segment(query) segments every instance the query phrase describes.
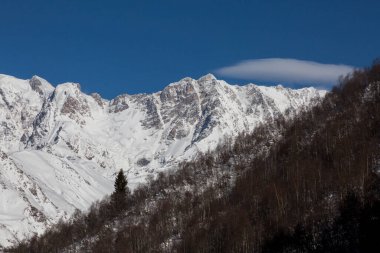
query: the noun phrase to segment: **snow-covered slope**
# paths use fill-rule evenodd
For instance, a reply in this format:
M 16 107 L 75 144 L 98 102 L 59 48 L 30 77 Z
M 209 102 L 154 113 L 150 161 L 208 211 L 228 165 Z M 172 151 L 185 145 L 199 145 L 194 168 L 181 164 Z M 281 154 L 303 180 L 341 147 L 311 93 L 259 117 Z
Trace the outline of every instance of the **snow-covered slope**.
M 103 99 L 97 94 L 88 95 L 81 92 L 79 84 L 67 83 L 59 85 L 55 88 L 42 78 L 36 76 L 28 80 L 21 80 L 10 76 L 0 75 L 0 242 L 4 247 L 35 232 L 42 232 L 46 227 L 62 218 L 66 218 L 77 209 L 85 210 L 91 203 L 112 191 L 115 172 L 122 168 L 126 171 L 131 188 L 144 181 L 147 176 L 174 166 L 179 161 L 193 158 L 199 151 L 203 152 L 214 148 L 225 136 L 234 136 L 243 131 L 251 131 L 259 124 L 280 117 L 291 117 L 299 111 L 319 101 L 327 92 L 309 88 L 294 90 L 279 86 L 267 87 L 250 84 L 245 86 L 232 86 L 209 74 L 197 80 L 185 78 L 168 86 L 162 91 L 153 94 L 121 95 L 110 101 Z

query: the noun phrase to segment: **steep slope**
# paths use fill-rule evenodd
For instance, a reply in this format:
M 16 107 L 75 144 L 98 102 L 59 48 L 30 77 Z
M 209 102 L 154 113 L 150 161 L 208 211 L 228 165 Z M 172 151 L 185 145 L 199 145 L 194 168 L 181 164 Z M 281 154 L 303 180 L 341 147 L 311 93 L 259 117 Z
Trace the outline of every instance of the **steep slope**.
M 55 88 L 38 76 L 26 81 L 4 75 L 0 76 L 0 125 L 1 175 L 2 193 L 0 197 L 0 203 L 7 203 L 1 210 L 1 243 L 5 246 L 34 232 L 40 232 L 49 224 L 57 222 L 59 218 L 67 218 L 76 208 L 84 210 L 95 200 L 112 191 L 114 173 L 121 168 L 125 170 L 132 188 L 145 180 L 146 176 L 173 167 L 180 161 L 193 158 L 197 153 L 213 149 L 227 136 L 235 136 L 242 131 L 251 131 L 261 123 L 270 122 L 277 118 L 291 118 L 298 112 L 318 102 L 325 95 L 325 91 L 308 88 L 297 90 L 288 89 L 281 86 L 265 87 L 251 84 L 244 86 L 232 86 L 210 74 L 197 80 L 186 78 L 171 84 L 162 91 L 153 94 L 121 95 L 110 101 L 103 99 L 97 94 L 88 95 L 81 92 L 79 84 L 69 83 L 61 84 Z

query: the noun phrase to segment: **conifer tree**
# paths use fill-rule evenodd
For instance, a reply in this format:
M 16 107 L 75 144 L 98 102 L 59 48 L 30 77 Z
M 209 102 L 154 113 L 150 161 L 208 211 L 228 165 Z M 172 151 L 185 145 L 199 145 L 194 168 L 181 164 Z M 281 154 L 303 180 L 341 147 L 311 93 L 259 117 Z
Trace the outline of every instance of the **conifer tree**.
M 111 200 L 113 205 L 117 212 L 119 212 L 125 209 L 127 200 L 127 195 L 129 194 L 129 190 L 127 186 L 127 180 L 122 169 L 121 168 L 115 180 L 114 187 L 114 191 L 111 197 Z
M 115 180 L 114 187 L 115 188 L 114 193 L 119 193 L 126 194 L 126 192 L 127 180 L 122 169 L 121 168 Z

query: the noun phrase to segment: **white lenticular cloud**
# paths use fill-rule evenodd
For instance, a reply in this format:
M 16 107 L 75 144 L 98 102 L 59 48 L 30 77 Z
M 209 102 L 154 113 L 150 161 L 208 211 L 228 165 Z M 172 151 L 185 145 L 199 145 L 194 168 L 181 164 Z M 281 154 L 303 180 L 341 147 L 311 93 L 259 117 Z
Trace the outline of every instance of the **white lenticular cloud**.
M 335 84 L 340 76 L 343 76 L 353 71 L 355 67 L 346 65 L 324 64 L 311 61 L 307 61 L 294 59 L 278 58 L 269 58 L 265 59 L 260 59 L 248 60 L 240 62 L 235 65 L 221 68 L 216 71 L 216 73 L 222 76 L 240 79 L 246 79 L 260 81 L 306 84 L 319 84 L 317 85 Z

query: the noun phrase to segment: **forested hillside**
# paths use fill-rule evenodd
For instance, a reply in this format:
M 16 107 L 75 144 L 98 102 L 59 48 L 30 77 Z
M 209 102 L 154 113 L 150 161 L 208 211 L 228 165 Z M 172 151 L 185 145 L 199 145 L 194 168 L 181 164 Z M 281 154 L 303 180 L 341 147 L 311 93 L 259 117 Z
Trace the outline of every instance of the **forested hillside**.
M 379 216 L 380 186 L 378 176 L 380 164 L 380 62 L 375 62 L 371 68 L 358 71 L 343 79 L 325 98 L 322 103 L 302 113 L 290 121 L 280 119 L 258 127 L 254 132 L 241 134 L 234 140 L 227 140 L 214 151 L 200 155 L 194 161 L 181 164 L 178 170 L 161 174 L 127 195 L 126 205 L 122 208 L 109 198 L 93 205 L 87 213 L 77 212 L 69 222 L 62 222 L 39 237 L 34 237 L 9 250 L 13 252 L 263 252 L 376 252 L 376 239 L 380 232 Z

